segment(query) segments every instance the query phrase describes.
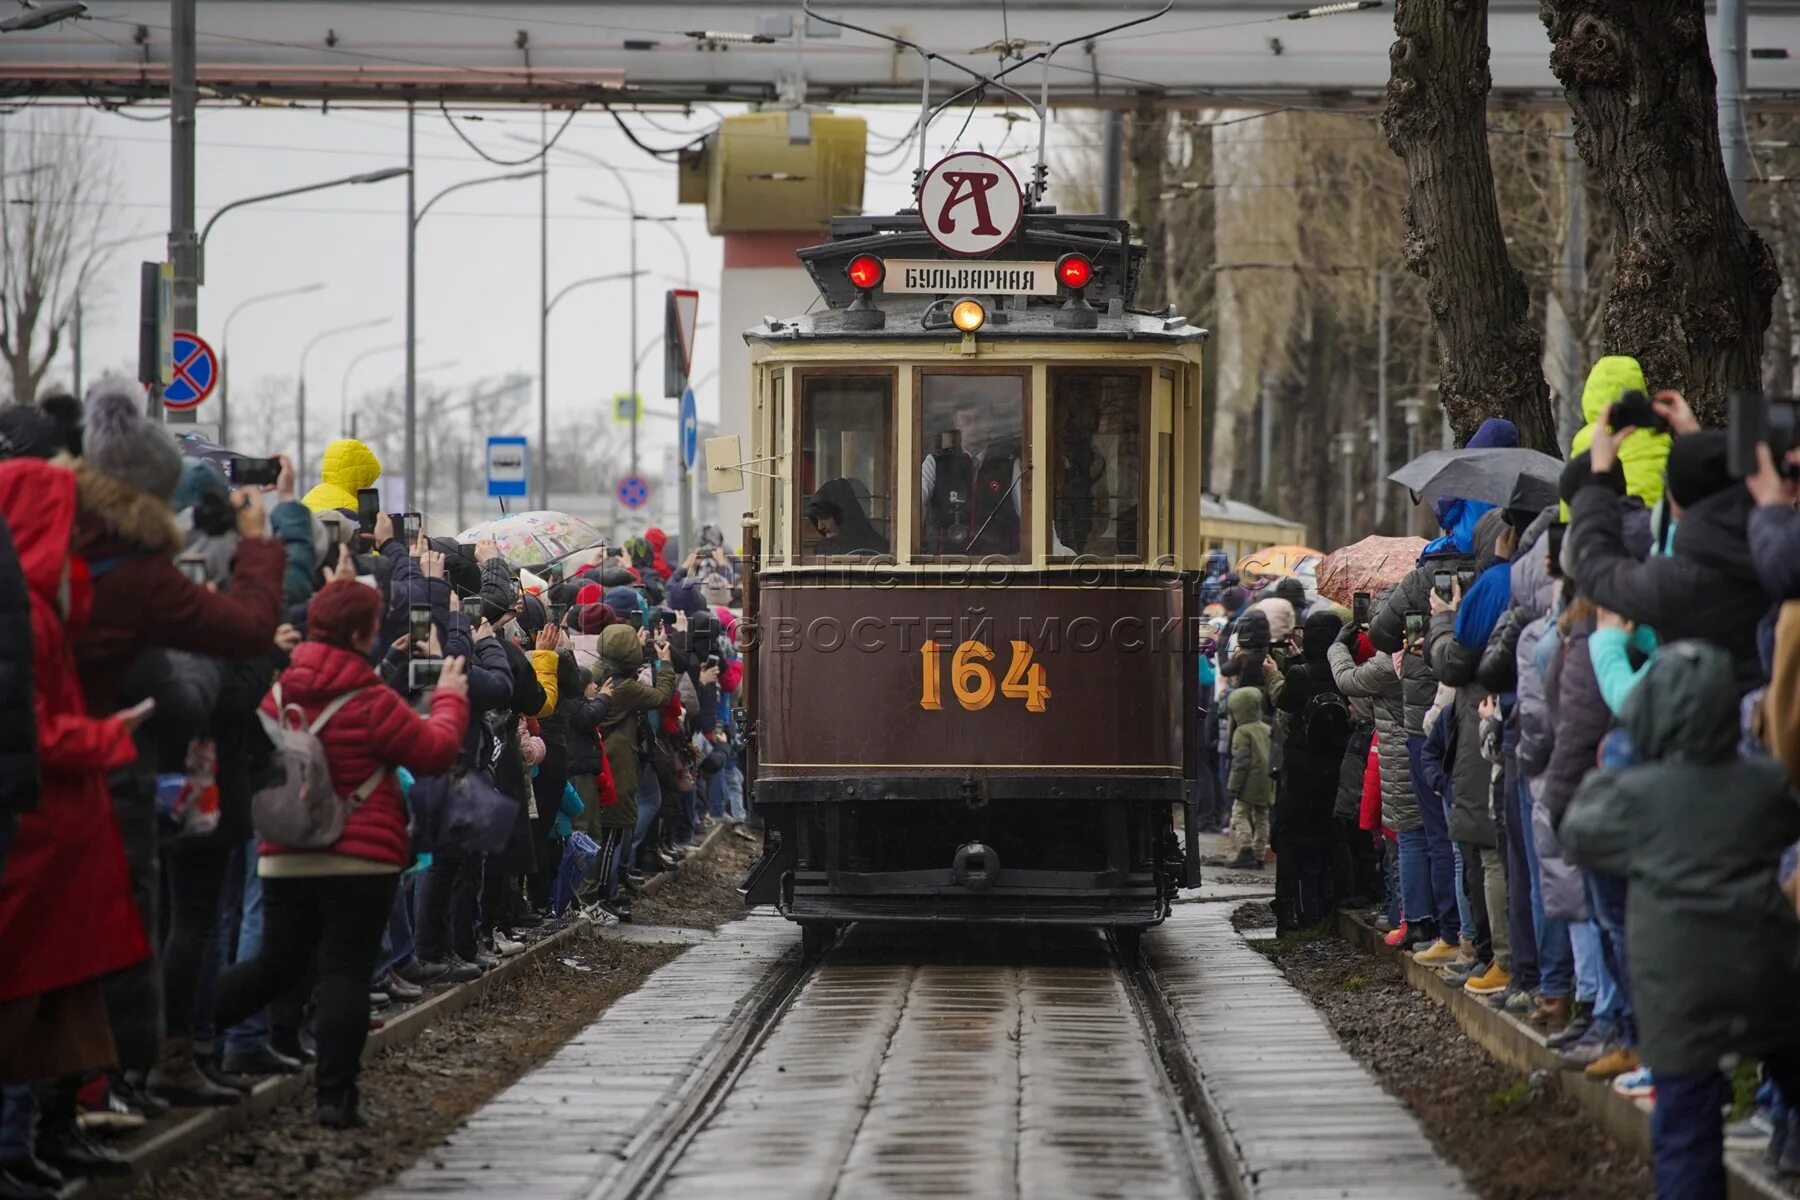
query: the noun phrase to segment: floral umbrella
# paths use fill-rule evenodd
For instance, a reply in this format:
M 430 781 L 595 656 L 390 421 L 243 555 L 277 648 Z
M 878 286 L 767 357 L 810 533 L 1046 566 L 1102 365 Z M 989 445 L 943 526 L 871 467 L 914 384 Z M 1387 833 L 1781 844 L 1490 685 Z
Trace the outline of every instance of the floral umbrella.
M 457 542 L 470 543 L 486 539 L 493 539 L 504 557 L 515 566 L 539 566 L 569 558 L 600 546 L 603 542 L 602 535 L 586 521 L 559 511 L 532 511 L 505 515 L 473 527 L 457 535 Z
M 1317 572 L 1318 592 L 1337 604 L 1351 606 L 1355 592 L 1378 593 L 1398 582 L 1412 569 L 1426 544 L 1422 538 L 1370 536 L 1354 544 L 1335 550 L 1324 559 Z
M 1237 572 L 1241 577 L 1256 576 L 1284 576 L 1293 574 L 1306 559 L 1323 557 L 1322 551 L 1306 546 L 1291 544 L 1269 546 L 1244 556 L 1237 565 Z

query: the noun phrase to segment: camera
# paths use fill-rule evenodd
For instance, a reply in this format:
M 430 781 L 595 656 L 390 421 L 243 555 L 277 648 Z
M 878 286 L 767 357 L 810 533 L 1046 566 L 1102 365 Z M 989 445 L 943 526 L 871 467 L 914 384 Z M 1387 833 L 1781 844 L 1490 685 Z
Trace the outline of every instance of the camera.
M 1728 400 L 1728 469 L 1734 477 L 1745 478 L 1757 472 L 1755 448 L 1758 443 L 1766 443 L 1777 470 L 1788 480 L 1800 478 L 1800 469 L 1786 463 L 1787 454 L 1800 445 L 1800 397 L 1784 396 L 1760 397 L 1749 393 L 1733 392 Z
M 224 471 L 227 481 L 234 487 L 257 487 L 274 486 L 279 478 L 281 466 L 279 459 L 235 457 L 225 460 Z
M 1647 393 L 1641 390 L 1631 389 L 1622 392 L 1618 400 L 1610 407 L 1609 427 L 1613 432 L 1630 427 L 1666 433 L 1671 432 L 1668 423 L 1654 408 Z

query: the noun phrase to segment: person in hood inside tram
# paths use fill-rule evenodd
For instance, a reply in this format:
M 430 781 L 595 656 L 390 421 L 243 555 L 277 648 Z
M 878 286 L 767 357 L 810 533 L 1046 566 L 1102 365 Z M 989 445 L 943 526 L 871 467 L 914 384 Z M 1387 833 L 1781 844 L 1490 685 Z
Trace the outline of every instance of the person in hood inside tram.
M 821 535 L 821 541 L 813 548 L 817 555 L 880 555 L 889 553 L 889 543 L 869 521 L 851 480 L 840 477 L 826 481 L 805 505 L 804 515 Z
M 1021 459 L 1016 447 L 991 442 L 989 428 L 980 409 L 965 406 L 955 409 L 952 429 L 941 432 L 939 446 L 925 455 L 920 468 L 921 505 L 926 527 L 925 549 L 932 554 L 1017 554 L 1020 542 L 1023 488 Z
M 1682 641 L 1661 648 L 1620 713 L 1639 765 L 1591 773 L 1570 805 L 1559 832 L 1570 857 L 1588 869 L 1628 878 L 1629 961 L 1642 1057 L 1654 1074 L 1653 1146 L 1658 1196 L 1687 1200 L 1721 1200 L 1727 1194 L 1721 1110 L 1732 1094 L 1718 1064 L 1729 1054 L 1757 1056 L 1791 1111 L 1775 1128 L 1770 1152 L 1785 1175 L 1800 1168 L 1800 1012 L 1800 922 L 1778 886 L 1782 850 L 1800 837 L 1800 812 L 1779 762 L 1738 757 L 1738 679 L 1728 652 L 1701 641 Z
M 354 518 L 357 511 L 357 490 L 375 486 L 382 473 L 382 465 L 372 449 L 362 442 L 350 437 L 332 441 L 327 447 L 321 461 L 321 482 L 309 490 L 301 502 L 316 514 L 330 510 L 343 510 Z

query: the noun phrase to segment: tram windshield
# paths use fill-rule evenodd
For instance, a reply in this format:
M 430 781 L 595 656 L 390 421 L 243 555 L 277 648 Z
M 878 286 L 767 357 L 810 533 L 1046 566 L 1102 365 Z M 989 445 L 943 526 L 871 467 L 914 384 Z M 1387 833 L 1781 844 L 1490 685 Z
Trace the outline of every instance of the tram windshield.
M 1128 559 L 1144 557 L 1141 485 L 1143 477 L 1144 379 L 1141 372 L 1107 372 L 1058 369 L 1050 374 L 1052 454 L 1052 556 L 1070 557 L 1079 555 Z
M 919 383 L 921 432 L 919 556 L 924 557 L 1025 557 L 1025 515 L 1029 510 L 1022 451 L 1025 428 L 1025 373 L 1010 370 L 1003 373 L 921 373 Z
M 798 549 L 801 556 L 814 558 L 885 555 L 890 551 L 893 426 L 893 376 L 887 373 L 866 375 L 803 376 L 800 418 L 799 479 L 802 495 Z

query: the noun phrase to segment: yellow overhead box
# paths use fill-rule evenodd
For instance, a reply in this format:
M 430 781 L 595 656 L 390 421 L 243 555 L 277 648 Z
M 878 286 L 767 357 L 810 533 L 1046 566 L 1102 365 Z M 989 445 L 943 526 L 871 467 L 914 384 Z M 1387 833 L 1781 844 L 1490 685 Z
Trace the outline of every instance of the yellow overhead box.
M 683 158 L 679 178 L 679 202 L 706 204 L 709 231 L 715 235 L 736 232 L 822 229 L 833 216 L 854 215 L 862 212 L 867 130 L 864 118 L 798 109 L 741 114 L 725 117 L 699 150 Z

